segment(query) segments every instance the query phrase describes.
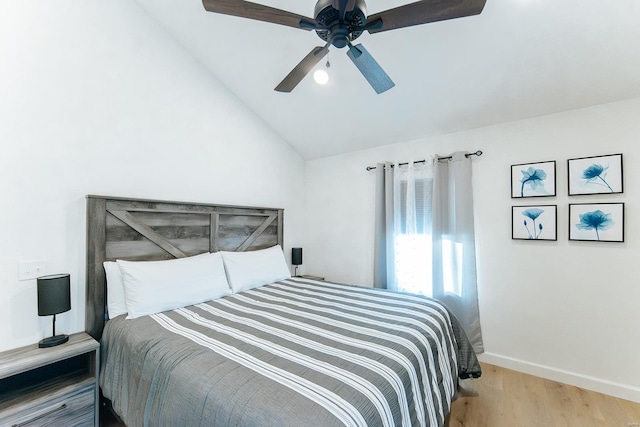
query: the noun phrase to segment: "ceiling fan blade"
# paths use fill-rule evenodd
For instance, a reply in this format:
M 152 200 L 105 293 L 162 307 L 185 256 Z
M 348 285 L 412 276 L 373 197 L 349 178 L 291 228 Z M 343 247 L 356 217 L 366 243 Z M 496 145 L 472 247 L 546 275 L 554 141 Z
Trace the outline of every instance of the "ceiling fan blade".
M 395 83 L 390 78 L 381 67 L 369 53 L 361 44 L 354 46 L 349 43 L 349 49 L 346 53 L 376 92 L 378 94 L 382 93 L 394 87 Z
M 204 7 L 207 11 L 251 19 L 288 26 L 296 28 L 308 30 L 315 29 L 317 25 L 316 21 L 312 18 L 259 4 L 241 0 L 202 0 Z
M 283 92 L 291 92 L 312 69 L 319 63 L 322 58 L 329 53 L 329 43 L 323 47 L 316 46 L 282 81 L 275 89 L 276 91 Z
M 422 0 L 401 6 L 368 16 L 367 22 L 373 22 L 380 19 L 383 24 L 367 29 L 371 33 L 375 33 L 400 28 L 428 23 L 481 14 L 487 0 Z

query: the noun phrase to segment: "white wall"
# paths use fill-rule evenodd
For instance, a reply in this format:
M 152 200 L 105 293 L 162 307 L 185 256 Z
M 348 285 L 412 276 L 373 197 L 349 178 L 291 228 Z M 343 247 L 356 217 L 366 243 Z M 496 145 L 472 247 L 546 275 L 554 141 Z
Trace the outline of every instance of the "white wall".
M 484 156 L 475 159 L 473 167 L 478 271 L 481 317 L 486 353 L 482 358 L 486 361 L 626 398 L 640 402 L 640 323 L 638 319 L 640 295 L 639 276 L 640 230 L 637 226 L 640 195 L 640 175 L 635 173 L 634 166 L 640 159 L 640 98 L 628 101 L 383 147 L 307 162 L 307 233 L 305 239 L 305 272 L 324 276 L 333 280 L 368 285 L 372 284 L 373 238 L 374 172 L 366 172 L 365 167 L 384 160 L 397 161 L 418 160 L 434 154 L 446 155 L 457 150 L 484 150 Z M 557 197 L 545 199 L 544 204 L 558 204 L 558 242 L 515 241 L 511 239 L 511 205 L 539 204 L 541 199 L 515 200 L 510 199 L 510 164 L 557 160 Z M 626 203 L 626 243 L 568 242 L 568 204 L 590 201 L 622 201 Z M 567 159 L 572 157 L 624 153 L 625 175 L 625 193 L 621 195 L 567 197 Z
M 125 0 L 97 1 L 3 1 L 0 5 L 0 224 L 0 351 L 35 342 L 51 334 L 51 317 L 37 317 L 35 280 L 18 281 L 18 262 L 24 260 L 45 261 L 48 273 L 70 272 L 72 281 L 72 310 L 59 316 L 57 332 L 67 333 L 84 330 L 85 246 L 85 195 L 93 194 L 285 208 L 285 246 L 301 246 L 300 236 L 303 226 L 304 160 L 226 90 L 133 2 Z

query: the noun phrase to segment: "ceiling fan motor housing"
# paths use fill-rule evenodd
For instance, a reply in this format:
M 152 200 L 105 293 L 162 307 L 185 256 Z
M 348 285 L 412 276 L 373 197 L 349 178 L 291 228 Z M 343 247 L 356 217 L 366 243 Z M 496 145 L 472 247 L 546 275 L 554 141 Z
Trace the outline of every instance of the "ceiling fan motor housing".
M 342 48 L 348 45 L 352 41 L 358 38 L 363 32 L 362 28 L 366 25 L 367 20 L 366 13 L 366 5 L 364 0 L 356 0 L 354 9 L 346 13 L 344 20 L 341 21 L 339 10 L 333 7 L 332 0 L 319 0 L 316 4 L 314 13 L 316 22 L 324 29 L 316 31 L 317 35 L 323 40 L 330 43 L 337 48 Z

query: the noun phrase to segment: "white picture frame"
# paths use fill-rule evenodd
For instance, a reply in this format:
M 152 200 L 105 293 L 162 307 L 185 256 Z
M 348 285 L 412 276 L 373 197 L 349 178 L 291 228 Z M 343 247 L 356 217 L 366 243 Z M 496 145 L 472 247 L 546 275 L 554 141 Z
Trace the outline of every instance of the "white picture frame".
M 624 232 L 625 208 L 624 203 L 581 203 L 579 204 L 569 204 L 569 240 L 576 241 L 621 242 L 624 242 Z
M 516 240 L 557 241 L 557 205 L 530 205 L 528 206 L 512 206 L 512 239 Z
M 612 194 L 623 193 L 623 154 L 612 154 L 608 155 L 577 158 L 568 160 L 568 192 L 569 196 L 582 195 L 607 194 Z
M 511 198 L 546 197 L 551 197 L 556 196 L 556 161 L 546 161 L 544 162 L 517 164 L 511 166 Z

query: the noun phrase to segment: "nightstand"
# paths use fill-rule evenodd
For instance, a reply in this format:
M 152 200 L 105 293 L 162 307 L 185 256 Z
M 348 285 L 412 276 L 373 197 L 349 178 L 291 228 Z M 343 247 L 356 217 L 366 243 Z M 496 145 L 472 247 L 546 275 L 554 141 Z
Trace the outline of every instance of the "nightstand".
M 54 347 L 40 348 L 35 344 L 0 353 L 0 425 L 23 426 L 53 425 L 68 426 L 98 426 L 98 398 L 99 343 L 85 332 L 70 335 L 68 342 Z
M 323 281 L 325 280 L 325 278 L 320 276 L 310 275 L 302 275 L 298 277 L 310 280 Z

